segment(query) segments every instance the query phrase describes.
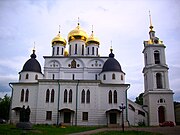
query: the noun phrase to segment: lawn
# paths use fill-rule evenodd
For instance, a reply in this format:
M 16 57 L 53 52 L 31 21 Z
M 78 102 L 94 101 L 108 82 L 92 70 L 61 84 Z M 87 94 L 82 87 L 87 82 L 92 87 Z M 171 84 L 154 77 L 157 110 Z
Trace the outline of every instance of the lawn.
M 162 135 L 158 133 L 153 133 L 141 131 L 124 131 L 126 132 L 118 131 L 106 131 L 104 132 L 99 133 L 95 134 L 92 135 L 96 135 Z
M 61 135 L 73 133 L 86 131 L 96 129 L 101 127 L 87 127 L 73 126 L 63 127 L 63 128 L 50 125 L 34 125 L 32 130 L 24 130 L 18 129 L 13 125 L 1 124 L 0 127 L 0 135 L 37 135 L 35 134 L 40 135 Z

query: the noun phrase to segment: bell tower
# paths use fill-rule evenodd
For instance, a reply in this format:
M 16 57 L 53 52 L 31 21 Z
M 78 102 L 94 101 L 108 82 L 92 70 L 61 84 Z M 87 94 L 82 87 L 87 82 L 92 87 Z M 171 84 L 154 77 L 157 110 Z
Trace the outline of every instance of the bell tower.
M 150 23 L 150 29 L 149 34 L 150 38 L 148 41 L 144 41 L 144 48 L 143 52 L 144 56 L 144 66 L 143 70 L 144 78 L 144 89 L 143 104 L 147 106 L 148 108 L 148 122 L 150 126 L 156 126 L 165 121 L 171 121 L 175 122 L 174 114 L 173 95 L 173 91 L 169 88 L 168 69 L 169 69 L 167 64 L 166 63 L 165 50 L 166 46 L 163 43 L 159 38 L 155 36 L 155 32 L 153 29 L 153 27 L 151 19 L 151 15 L 149 13 Z

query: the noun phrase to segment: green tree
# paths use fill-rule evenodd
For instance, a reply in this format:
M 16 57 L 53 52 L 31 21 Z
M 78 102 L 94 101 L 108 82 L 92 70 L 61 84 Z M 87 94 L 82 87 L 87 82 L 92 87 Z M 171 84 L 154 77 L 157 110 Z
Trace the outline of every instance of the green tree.
M 138 95 L 140 96 L 136 97 L 136 99 L 135 103 L 140 104 L 138 105 L 143 105 L 143 94 L 145 93 L 141 93 L 141 94 Z
M 11 99 L 7 94 L 3 97 L 5 98 L 1 98 L 0 103 L 0 117 L 5 119 L 8 120 L 9 120 L 9 115 L 10 105 L 10 101 Z

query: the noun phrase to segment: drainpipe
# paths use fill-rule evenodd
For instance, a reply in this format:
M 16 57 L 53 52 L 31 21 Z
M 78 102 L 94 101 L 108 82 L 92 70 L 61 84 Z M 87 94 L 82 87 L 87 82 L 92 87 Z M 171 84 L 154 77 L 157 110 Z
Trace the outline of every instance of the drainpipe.
M 10 86 L 12 90 L 10 102 L 9 115 L 10 124 L 12 119 L 11 118 L 11 114 L 12 104 L 13 92 L 13 86 L 12 88 L 11 83 L 9 83 L 9 87 Z
M 57 106 L 57 127 L 59 123 L 59 106 L 60 102 L 59 104 L 60 100 L 59 102 L 60 98 L 60 84 L 58 79 L 58 99 L 57 103 L 58 101 Z
M 129 126 L 130 124 L 129 125 L 128 115 L 128 110 L 127 97 L 127 91 L 130 87 L 130 85 L 128 85 L 128 88 L 127 86 L 125 94 L 126 98 L 126 120 L 128 123 Z
M 78 91 L 79 79 L 76 86 L 76 108 L 75 112 L 76 110 L 75 115 L 75 126 L 77 126 L 77 112 L 78 100 Z

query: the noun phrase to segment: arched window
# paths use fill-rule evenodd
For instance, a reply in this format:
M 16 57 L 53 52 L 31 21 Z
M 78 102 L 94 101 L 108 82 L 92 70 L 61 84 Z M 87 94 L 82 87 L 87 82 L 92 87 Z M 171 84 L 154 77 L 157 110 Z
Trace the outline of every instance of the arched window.
M 38 75 L 36 73 L 35 78 L 35 80 L 38 80 Z
M 81 93 L 81 103 L 85 103 L 85 93 L 84 88 Z
M 112 91 L 110 89 L 109 94 L 109 103 L 112 104 Z
M 64 48 L 62 48 L 61 52 L 61 56 L 62 54 L 63 56 Z
M 75 75 L 73 73 L 72 75 L 72 80 L 76 79 L 75 78 Z
M 162 75 L 159 73 L 157 73 L 156 76 L 156 80 L 157 88 L 160 88 L 161 90 L 162 86 Z
M 154 56 L 155 64 L 160 64 L 160 55 L 159 51 L 155 50 L 157 51 L 154 51 Z
M 59 55 L 59 47 L 57 47 L 57 55 Z
M 96 48 L 96 54 L 98 57 L 98 48 Z
M 94 55 L 94 47 L 92 47 L 92 55 Z
M 123 75 L 121 75 L 121 79 L 123 82 Z
M 147 53 L 145 53 L 145 65 L 147 65 Z
M 112 77 L 112 79 L 115 79 L 115 74 L 113 72 Z
M 75 44 L 75 54 L 77 54 L 77 44 Z
M 29 74 L 26 74 L 26 79 L 30 78 L 29 77 Z
M 21 80 L 21 73 L 19 76 L 19 80 Z
M 55 77 L 55 74 L 52 74 L 52 78 L 54 81 Z
M 106 80 L 106 75 L 104 73 L 103 78 L 103 80 Z
M 51 94 L 51 102 L 54 102 L 54 96 L 55 94 L 54 89 L 52 89 Z
M 117 101 L 117 91 L 115 89 L 114 94 L 114 102 L 116 105 Z
M 95 74 L 95 80 L 97 80 L 97 74 Z
M 72 90 L 70 88 L 69 95 L 69 103 L 72 103 Z
M 89 54 L 89 47 L 87 48 L 88 50 L 88 56 Z
M 27 88 L 25 96 L 25 102 L 28 102 L 29 96 L 29 90 Z
M 67 103 L 67 89 L 65 89 L 64 94 L 64 103 Z
M 49 101 L 50 92 L 49 89 L 47 89 L 46 94 L 46 102 L 50 102 Z
M 86 97 L 86 103 L 90 103 L 90 91 L 88 89 Z
M 53 47 L 52 55 L 54 56 L 55 48 Z
M 84 55 L 84 45 L 82 45 L 82 55 Z
M 71 45 L 69 45 L 69 53 L 71 56 Z
M 21 92 L 21 96 L 20 101 L 23 102 L 24 100 L 24 89 L 22 89 Z

